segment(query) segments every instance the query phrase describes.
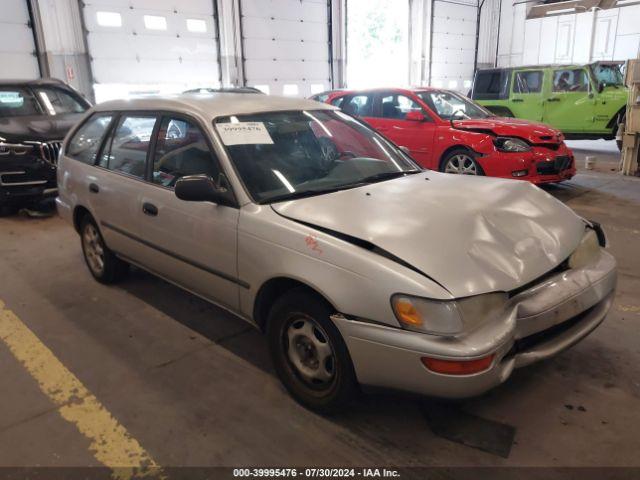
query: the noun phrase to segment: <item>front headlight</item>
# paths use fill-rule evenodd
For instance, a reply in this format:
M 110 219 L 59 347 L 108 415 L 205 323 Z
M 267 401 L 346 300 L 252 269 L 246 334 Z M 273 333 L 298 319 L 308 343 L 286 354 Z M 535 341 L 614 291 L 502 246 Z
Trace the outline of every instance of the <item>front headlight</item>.
M 453 336 L 473 329 L 486 322 L 500 317 L 504 312 L 508 298 L 506 293 L 494 293 L 479 295 L 451 301 L 440 301 L 400 294 L 394 295 L 391 300 L 392 306 L 396 316 L 403 328 L 418 332 L 446 336 Z
M 7 156 L 12 155 L 17 156 L 21 156 L 34 149 L 34 145 L 24 144 L 13 144 L 5 142 L 0 142 L 0 156 Z
M 568 265 L 570 269 L 581 268 L 594 262 L 600 251 L 600 246 L 596 232 L 590 228 L 581 240 L 577 248 L 569 258 Z
M 508 152 L 526 152 L 531 150 L 531 146 L 521 139 L 513 137 L 498 137 L 494 139 L 494 144 L 499 151 Z

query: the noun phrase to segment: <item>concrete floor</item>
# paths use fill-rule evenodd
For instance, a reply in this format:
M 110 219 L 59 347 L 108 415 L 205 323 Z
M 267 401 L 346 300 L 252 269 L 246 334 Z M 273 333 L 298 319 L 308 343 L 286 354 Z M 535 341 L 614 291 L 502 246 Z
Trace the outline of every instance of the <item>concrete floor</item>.
M 455 410 L 514 427 L 516 437 L 506 458 L 439 437 L 428 425 L 430 401 L 390 394 L 365 396 L 350 412 L 328 419 L 305 410 L 292 401 L 274 376 L 262 337 L 234 317 L 138 269 L 120 286 L 108 287 L 93 282 L 83 263 L 78 235 L 57 217 L 35 219 L 21 215 L 0 219 L 0 298 L 98 399 L 159 464 L 165 466 L 202 465 L 334 465 L 463 466 L 467 465 L 560 466 L 640 466 L 640 337 L 640 180 L 609 172 L 618 162 L 617 152 L 608 147 L 598 153 L 596 171 L 583 171 L 572 181 L 545 189 L 586 217 L 601 222 L 608 233 L 611 252 L 618 258 L 620 270 L 618 293 L 608 320 L 583 342 L 551 360 L 517 371 L 509 382 L 482 397 L 455 404 Z M 86 439 L 62 417 L 19 362 L 0 341 L 0 466 L 97 465 Z M 579 164 L 590 150 L 575 141 Z

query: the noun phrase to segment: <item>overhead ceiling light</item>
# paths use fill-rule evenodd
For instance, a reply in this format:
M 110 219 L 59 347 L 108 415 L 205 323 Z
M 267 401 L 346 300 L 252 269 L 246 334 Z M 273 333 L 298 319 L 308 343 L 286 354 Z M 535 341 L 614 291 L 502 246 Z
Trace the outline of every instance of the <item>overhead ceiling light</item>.
M 574 13 L 576 10 L 575 6 L 571 8 L 559 9 L 545 12 L 545 15 L 551 15 L 569 13 Z

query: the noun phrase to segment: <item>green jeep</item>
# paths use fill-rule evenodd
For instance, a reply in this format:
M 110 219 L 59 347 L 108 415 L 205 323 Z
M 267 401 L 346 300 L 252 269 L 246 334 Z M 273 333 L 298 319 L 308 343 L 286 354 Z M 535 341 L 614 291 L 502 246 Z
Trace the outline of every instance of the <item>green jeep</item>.
M 609 140 L 616 138 L 619 124 L 624 123 L 628 92 L 624 85 L 620 62 L 598 62 L 588 65 L 554 65 L 500 68 L 477 71 L 470 97 L 497 115 L 522 118 L 546 123 L 562 131 L 568 139 L 588 139 L 603 138 Z

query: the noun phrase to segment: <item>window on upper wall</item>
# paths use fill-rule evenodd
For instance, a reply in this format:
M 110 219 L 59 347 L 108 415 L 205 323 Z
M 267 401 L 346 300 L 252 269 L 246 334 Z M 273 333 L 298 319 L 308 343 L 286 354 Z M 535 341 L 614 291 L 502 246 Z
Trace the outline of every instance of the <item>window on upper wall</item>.
M 299 88 L 297 84 L 285 84 L 283 88 L 283 94 L 286 96 L 294 96 L 298 94 L 299 92 Z
M 66 154 L 70 157 L 87 164 L 95 165 L 96 156 L 103 137 L 112 119 L 112 115 L 107 114 L 105 115 L 95 115 L 88 120 L 76 133 L 70 141 L 68 145 Z
M 538 93 L 542 91 L 543 75 L 543 71 L 519 71 L 515 73 L 513 92 L 521 94 Z
M 191 32 L 198 33 L 207 33 L 207 24 L 205 20 L 199 19 L 187 19 L 186 22 L 187 30 Z
M 108 143 L 109 148 L 105 148 L 100 160 L 100 166 L 138 178 L 145 178 L 146 160 L 151 138 L 156 121 L 156 116 L 133 116 L 124 115 L 120 120 Z
M 220 171 L 217 159 L 209 148 L 205 135 L 199 127 L 191 122 L 180 118 L 173 118 L 165 117 L 160 125 L 155 153 L 153 172 L 153 182 L 166 187 L 173 188 L 178 179 L 184 176 L 205 174 L 217 181 Z
M 150 30 L 167 30 L 167 19 L 163 16 L 148 15 L 144 15 L 143 19 L 145 27 Z
M 564 69 L 560 70 L 555 70 L 553 76 L 553 92 L 583 92 L 588 91 L 589 81 L 586 71 L 582 69 Z
M 117 12 L 99 11 L 96 14 L 96 20 L 98 25 L 104 27 L 111 27 L 113 28 L 122 26 L 122 17 L 120 13 Z

